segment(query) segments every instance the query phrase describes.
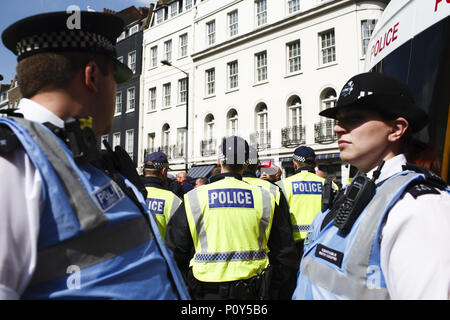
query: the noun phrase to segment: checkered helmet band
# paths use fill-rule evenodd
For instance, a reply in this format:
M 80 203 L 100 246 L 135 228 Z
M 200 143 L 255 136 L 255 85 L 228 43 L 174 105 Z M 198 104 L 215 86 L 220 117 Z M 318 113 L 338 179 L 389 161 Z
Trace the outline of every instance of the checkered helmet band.
M 297 161 L 302 162 L 306 162 L 306 158 L 302 156 L 299 156 L 294 154 L 293 156 L 293 160 L 294 159 Z
M 98 51 L 102 51 L 111 55 L 115 56 L 115 51 L 113 43 L 104 36 L 82 30 L 75 29 L 73 30 L 68 30 L 58 31 L 25 37 L 17 43 L 16 48 L 18 59 L 22 56 L 32 54 L 41 51 L 50 51 L 54 50 L 57 51 L 78 49 L 83 50 L 87 50 L 98 49 Z

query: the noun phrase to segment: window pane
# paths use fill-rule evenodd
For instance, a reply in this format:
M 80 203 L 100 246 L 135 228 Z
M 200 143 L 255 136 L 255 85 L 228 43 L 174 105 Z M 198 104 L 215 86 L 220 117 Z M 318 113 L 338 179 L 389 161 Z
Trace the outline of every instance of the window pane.
M 257 0 L 256 3 L 256 10 L 257 26 L 260 26 L 266 24 L 267 20 L 267 11 L 266 0 Z
M 230 89 L 238 87 L 238 63 L 237 61 L 233 61 L 228 64 L 229 80 L 229 87 Z
M 230 37 L 238 34 L 238 11 L 234 11 L 230 13 L 229 14 L 229 33 Z

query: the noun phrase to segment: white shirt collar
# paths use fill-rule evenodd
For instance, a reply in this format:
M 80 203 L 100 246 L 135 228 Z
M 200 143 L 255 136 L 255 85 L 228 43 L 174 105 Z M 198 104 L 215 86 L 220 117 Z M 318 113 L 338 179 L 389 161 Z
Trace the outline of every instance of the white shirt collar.
M 381 173 L 379 177 L 375 182 L 379 182 L 384 180 L 403 170 L 402 166 L 406 164 L 407 162 L 406 158 L 403 153 L 398 155 L 386 161 L 385 162 L 381 170 Z M 374 171 L 379 167 L 377 167 L 367 172 L 367 177 L 372 178 Z
M 41 123 L 49 122 L 58 127 L 63 128 L 64 126 L 64 121 L 58 117 L 53 113 L 49 110 L 43 106 L 29 99 L 22 98 L 19 103 L 17 112 L 22 113 L 25 119 Z

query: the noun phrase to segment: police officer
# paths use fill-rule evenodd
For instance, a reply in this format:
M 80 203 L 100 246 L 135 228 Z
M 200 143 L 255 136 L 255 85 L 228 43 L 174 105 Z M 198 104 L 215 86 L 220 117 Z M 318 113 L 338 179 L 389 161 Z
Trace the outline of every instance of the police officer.
M 243 171 L 242 180 L 252 185 L 255 185 L 263 188 L 271 193 L 275 198 L 276 203 L 280 208 L 280 214 L 284 215 L 279 219 L 283 218 L 287 227 L 289 232 L 292 228 L 288 204 L 284 195 L 276 184 L 264 179 L 256 177 L 256 175 L 260 162 L 257 150 L 253 147 L 249 145 L 249 160 L 247 168 Z M 286 300 L 290 299 L 295 288 L 296 278 L 296 273 L 291 273 L 291 278 L 286 279 L 285 283 L 280 287 L 278 299 L 282 300 Z M 276 174 L 275 170 L 270 173 Z M 297 255 L 300 259 L 300 254 Z
M 36 15 L 19 21 L 3 31 L 2 39 L 5 46 L 18 56 L 18 81 L 24 98 L 20 101 L 18 113 L 0 119 L 0 176 L 9 183 L 0 183 L 0 221 L 0 299 L 45 299 L 49 298 L 74 299 L 169 299 L 188 298 L 181 274 L 160 236 L 156 223 L 145 208 L 145 199 L 139 191 L 119 170 L 124 159 L 112 151 L 102 157 L 97 153 L 95 136 L 106 134 L 111 128 L 115 105 L 116 83 L 126 81 L 132 77 L 132 71 L 117 60 L 114 47 L 117 37 L 123 32 L 124 22 L 117 16 L 95 12 L 63 12 Z
M 295 149 L 293 156 L 293 162 L 295 174 L 276 183 L 281 189 L 288 203 L 291 216 L 292 228 L 294 240 L 298 249 L 301 254 L 303 253 L 303 242 L 314 218 L 321 209 L 322 203 L 322 192 L 325 179 L 315 174 L 316 158 L 314 150 L 307 146 L 301 146 Z
M 233 136 L 223 140 L 220 148 L 218 165 L 222 173 L 212 177 L 210 184 L 201 186 L 187 193 L 184 198 L 184 203 L 169 222 L 166 235 L 167 246 L 173 250 L 175 258 L 181 270 L 186 272 L 186 277 L 191 294 L 194 299 L 277 299 L 280 285 L 295 271 L 299 258 L 294 245 L 292 235 L 289 231 L 288 219 L 282 219 L 287 213 L 282 213 L 273 196 L 263 188 L 250 185 L 242 180 L 242 173 L 248 161 L 248 143 L 240 137 Z
M 146 156 L 144 163 L 144 175 L 143 182 L 147 191 L 147 197 L 146 202 L 150 213 L 154 214 L 156 218 L 161 236 L 164 241 L 167 224 L 171 217 L 182 202 L 180 198 L 176 196 L 173 192 L 165 188 L 164 183 L 167 179 L 167 172 L 169 168 L 167 156 L 161 152 L 154 152 Z
M 337 133 L 341 159 L 359 169 L 359 173 L 330 209 L 317 216 L 308 234 L 296 289 L 292 298 L 300 299 L 448 299 L 450 290 L 450 190 L 447 184 L 428 170 L 407 163 L 403 152 L 408 149 L 411 134 L 422 130 L 427 124 L 427 114 L 415 104 L 408 87 L 397 79 L 381 73 L 362 73 L 351 78 L 342 89 L 336 107 L 322 111 L 320 115 L 338 120 L 333 130 Z

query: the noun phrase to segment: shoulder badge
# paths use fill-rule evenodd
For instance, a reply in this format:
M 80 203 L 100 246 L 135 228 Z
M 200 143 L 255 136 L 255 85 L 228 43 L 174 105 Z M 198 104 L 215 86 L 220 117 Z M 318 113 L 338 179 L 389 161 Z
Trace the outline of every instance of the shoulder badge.
M 416 199 L 420 196 L 426 194 L 439 194 L 440 192 L 435 188 L 431 186 L 426 185 L 421 183 L 422 184 L 417 184 L 408 190 L 408 194 L 409 193 Z

